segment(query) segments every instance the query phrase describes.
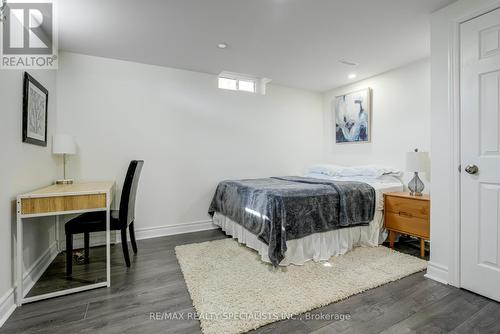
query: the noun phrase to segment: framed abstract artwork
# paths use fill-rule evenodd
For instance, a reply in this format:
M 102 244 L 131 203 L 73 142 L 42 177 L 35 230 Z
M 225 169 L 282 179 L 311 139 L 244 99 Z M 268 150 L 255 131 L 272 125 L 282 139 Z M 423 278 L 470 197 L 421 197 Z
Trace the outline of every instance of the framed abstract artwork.
M 30 75 L 25 72 L 24 77 L 23 106 L 23 142 L 29 143 L 41 146 L 47 146 L 47 127 L 48 105 L 48 91 L 37 81 Z
M 332 112 L 334 117 L 335 127 L 335 143 L 359 143 L 370 142 L 371 138 L 371 88 L 367 88 L 361 90 L 349 93 L 344 95 L 336 96 L 332 104 Z

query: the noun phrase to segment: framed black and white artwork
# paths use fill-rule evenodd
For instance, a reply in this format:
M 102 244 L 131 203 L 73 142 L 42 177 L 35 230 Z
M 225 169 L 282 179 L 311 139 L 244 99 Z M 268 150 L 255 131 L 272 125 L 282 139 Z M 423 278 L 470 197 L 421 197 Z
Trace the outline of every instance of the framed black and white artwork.
M 335 139 L 336 143 L 357 143 L 370 142 L 371 132 L 371 89 L 369 88 L 364 89 L 335 97 L 332 108 L 333 110 L 335 126 Z
M 32 76 L 25 72 L 24 77 L 23 106 L 23 142 L 29 143 L 41 146 L 47 146 L 47 127 L 48 105 L 48 91 L 36 80 Z

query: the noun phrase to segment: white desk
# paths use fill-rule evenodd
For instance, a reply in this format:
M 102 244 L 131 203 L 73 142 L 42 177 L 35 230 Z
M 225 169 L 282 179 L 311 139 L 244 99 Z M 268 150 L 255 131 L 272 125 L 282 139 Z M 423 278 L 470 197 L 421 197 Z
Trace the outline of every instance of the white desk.
M 114 182 L 91 182 L 87 183 L 78 183 L 67 185 L 53 185 L 24 194 L 17 196 L 17 278 L 17 287 L 16 300 L 18 305 L 31 302 L 101 287 L 109 287 L 111 283 L 110 270 L 110 208 L 114 193 Z M 28 218 L 48 216 L 56 216 L 56 238 L 58 250 L 60 252 L 59 215 L 75 214 L 96 211 L 106 211 L 106 281 L 87 285 L 82 287 L 73 288 L 26 298 L 23 289 L 23 219 Z

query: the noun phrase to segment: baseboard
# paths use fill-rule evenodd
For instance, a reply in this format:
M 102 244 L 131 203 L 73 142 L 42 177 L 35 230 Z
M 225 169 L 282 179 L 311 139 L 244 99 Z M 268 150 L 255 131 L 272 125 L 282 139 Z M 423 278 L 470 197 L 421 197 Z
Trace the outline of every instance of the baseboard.
M 38 280 L 43 274 L 58 254 L 57 246 L 57 242 L 54 241 L 51 245 L 25 272 L 23 276 L 23 287 L 24 297 L 30 290 Z
M 211 220 L 205 220 L 188 223 L 153 227 L 143 228 L 136 228 L 135 231 L 137 240 L 155 238 L 186 233 L 196 232 L 214 229 L 218 228 L 218 226 L 214 225 Z M 105 236 L 104 232 L 98 233 L 91 233 L 90 244 L 91 247 L 105 245 Z M 77 235 L 79 236 L 74 236 L 73 247 L 75 249 L 83 248 L 83 235 Z M 111 242 L 120 243 L 121 241 L 121 235 L 115 231 L 111 231 Z M 60 241 L 61 242 L 60 249 L 65 251 L 65 239 L 63 235 Z
M 105 239 L 105 232 L 95 232 L 90 234 L 90 247 L 102 246 L 106 246 Z M 77 234 L 79 235 L 74 235 L 73 240 L 73 249 L 84 249 L 84 239 L 83 234 Z M 60 242 L 60 249 L 66 251 L 66 241 L 65 236 L 62 236 Z M 117 242 L 116 237 L 117 234 L 115 230 L 110 232 L 111 244 L 112 244 Z
M 146 228 L 140 228 L 135 230 L 136 235 L 136 239 L 147 239 L 160 237 L 201 231 L 210 230 L 218 228 L 218 226 L 214 225 L 211 220 L 204 220 L 190 223 L 171 225 L 154 227 Z M 117 233 L 117 242 L 120 242 L 120 237 Z
M 15 292 L 14 288 L 10 288 L 0 299 L 0 327 L 4 326 L 3 325 L 11 315 L 13 313 L 17 306 L 15 300 Z
M 436 281 L 444 284 L 448 284 L 448 268 L 442 265 L 436 263 L 430 262 L 428 262 L 427 272 L 425 275 L 425 277 Z

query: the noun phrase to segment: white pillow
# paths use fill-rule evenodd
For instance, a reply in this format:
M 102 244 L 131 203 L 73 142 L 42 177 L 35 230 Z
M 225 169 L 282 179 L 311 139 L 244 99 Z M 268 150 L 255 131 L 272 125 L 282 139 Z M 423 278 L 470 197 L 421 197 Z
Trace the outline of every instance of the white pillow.
M 340 176 L 364 176 L 377 178 L 386 175 L 401 176 L 401 172 L 400 170 L 388 167 L 373 165 L 365 165 L 363 166 L 358 166 L 346 167 L 340 172 Z
M 318 174 L 330 176 L 341 176 L 342 171 L 343 171 L 346 167 L 336 165 L 322 164 L 312 165 L 307 171 L 307 174 Z

